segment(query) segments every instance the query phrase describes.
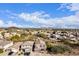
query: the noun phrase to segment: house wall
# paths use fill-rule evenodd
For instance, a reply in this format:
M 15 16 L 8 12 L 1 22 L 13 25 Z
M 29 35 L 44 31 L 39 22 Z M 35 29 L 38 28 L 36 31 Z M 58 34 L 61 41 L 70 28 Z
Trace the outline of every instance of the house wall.
M 38 51 L 40 51 L 41 50 L 40 45 L 41 44 L 35 44 L 35 49 L 33 50 Z
M 29 45 L 23 45 L 22 44 L 21 49 L 25 49 L 25 51 L 28 51 L 26 52 L 30 51 L 31 53 L 32 49 L 33 46 Z
M 3 48 L 6 49 L 14 44 L 13 43 L 13 42 L 10 43 L 5 45 Z
M 33 50 L 37 51 L 46 50 L 46 45 L 43 43 L 38 43 L 40 44 L 35 44 L 35 49 Z
M 0 50 L 1 49 L 4 47 L 0 46 Z
M 16 52 L 20 51 L 18 50 L 20 49 L 12 48 L 11 51 Z
M 25 49 L 27 46 L 28 45 L 23 45 L 22 44 L 21 49 Z

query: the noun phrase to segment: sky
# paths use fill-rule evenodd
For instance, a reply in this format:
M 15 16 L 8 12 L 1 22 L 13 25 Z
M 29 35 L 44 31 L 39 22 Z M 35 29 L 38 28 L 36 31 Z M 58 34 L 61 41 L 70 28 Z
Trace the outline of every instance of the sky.
M 0 3 L 0 27 L 10 27 L 12 26 L 26 28 L 39 28 L 43 27 L 50 28 L 48 27 L 55 28 L 70 28 L 79 29 L 79 4 L 77 3 Z

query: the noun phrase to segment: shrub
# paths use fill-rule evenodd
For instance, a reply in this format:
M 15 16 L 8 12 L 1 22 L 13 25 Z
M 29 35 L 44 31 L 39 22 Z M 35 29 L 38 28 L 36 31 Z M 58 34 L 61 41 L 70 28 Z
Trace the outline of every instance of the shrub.
M 13 36 L 10 38 L 10 40 L 15 41 L 19 41 L 20 37 L 17 35 Z
M 46 42 L 47 49 L 50 49 L 52 47 L 52 43 L 50 42 Z
M 68 40 L 64 40 L 64 44 L 69 45 L 71 47 L 78 47 L 79 46 L 79 42 L 75 43 L 76 42 L 72 42 Z
M 38 33 L 37 36 L 39 37 L 43 37 L 41 38 L 47 39 L 48 37 L 43 33 Z
M 28 36 L 30 34 L 24 33 L 22 33 L 21 36 L 23 38 Z
M 60 53 L 64 53 L 69 51 L 70 53 L 70 48 L 68 46 L 60 45 L 50 45 L 52 46 L 47 46 L 47 51 L 50 53 L 54 53 L 55 54 Z
M 3 49 L 0 49 L 0 53 L 3 53 Z
M 37 38 L 33 35 L 29 35 L 27 39 L 27 41 L 34 41 L 35 38 Z

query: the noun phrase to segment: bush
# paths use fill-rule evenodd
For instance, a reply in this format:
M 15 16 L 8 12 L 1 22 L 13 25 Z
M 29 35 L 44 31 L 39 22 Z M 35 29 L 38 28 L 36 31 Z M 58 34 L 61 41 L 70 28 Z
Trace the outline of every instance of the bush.
M 20 37 L 17 35 L 13 36 L 9 39 L 12 41 L 19 41 Z
M 76 42 L 72 42 L 68 40 L 64 40 L 64 44 L 67 45 L 69 45 L 71 47 L 78 47 L 79 46 L 79 42 L 75 43 Z
M 47 46 L 47 51 L 50 53 L 54 53 L 55 54 L 60 53 L 64 53 L 69 51 L 70 53 L 70 48 L 68 46 L 58 45 L 52 45 L 54 46 L 50 45 L 52 46 Z
M 47 41 L 46 44 L 48 48 L 51 47 L 52 47 L 52 43 L 49 41 Z
M 37 36 L 39 37 L 43 37 L 41 38 L 47 39 L 48 37 L 43 33 L 38 33 Z
M 29 35 L 27 39 L 27 41 L 34 41 L 35 38 L 37 38 L 33 35 Z
M 25 33 L 22 33 L 21 36 L 23 38 L 27 37 L 29 34 Z
M 0 49 L 0 53 L 3 53 L 3 49 Z

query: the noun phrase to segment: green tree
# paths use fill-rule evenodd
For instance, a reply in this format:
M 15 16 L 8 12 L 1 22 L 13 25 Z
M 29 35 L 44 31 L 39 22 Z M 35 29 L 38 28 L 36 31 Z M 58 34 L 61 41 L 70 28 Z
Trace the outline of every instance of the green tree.
M 10 38 L 12 41 L 19 41 L 20 39 L 21 38 L 17 35 L 13 36 Z
M 3 53 L 3 49 L 0 49 L 0 53 Z
M 38 38 L 39 37 L 43 37 L 41 38 L 47 39 L 48 37 L 43 33 L 37 33 Z
M 22 33 L 20 37 L 23 38 L 27 37 L 29 35 L 25 33 Z

